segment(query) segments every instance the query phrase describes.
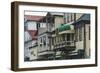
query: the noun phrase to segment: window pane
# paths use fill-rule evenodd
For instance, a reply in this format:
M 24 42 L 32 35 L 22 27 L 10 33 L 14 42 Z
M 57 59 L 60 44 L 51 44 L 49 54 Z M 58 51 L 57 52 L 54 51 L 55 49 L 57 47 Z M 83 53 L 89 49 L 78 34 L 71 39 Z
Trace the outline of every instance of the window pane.
M 82 27 L 79 27 L 79 41 L 82 41 Z
M 76 41 L 78 41 L 78 29 L 76 29 Z
M 67 34 L 67 41 L 70 41 L 70 34 Z
M 46 46 L 46 36 L 43 36 L 43 45 Z
M 90 31 L 90 25 L 89 28 L 89 41 L 90 39 L 90 33 L 91 29 Z

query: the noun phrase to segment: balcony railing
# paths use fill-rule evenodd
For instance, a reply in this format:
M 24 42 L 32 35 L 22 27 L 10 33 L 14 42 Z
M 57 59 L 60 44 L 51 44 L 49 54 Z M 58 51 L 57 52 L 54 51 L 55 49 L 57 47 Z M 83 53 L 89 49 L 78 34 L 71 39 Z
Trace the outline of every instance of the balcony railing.
M 75 42 L 73 41 L 62 41 L 64 42 L 59 42 L 54 45 L 54 48 L 60 48 L 67 47 L 71 47 L 75 46 Z

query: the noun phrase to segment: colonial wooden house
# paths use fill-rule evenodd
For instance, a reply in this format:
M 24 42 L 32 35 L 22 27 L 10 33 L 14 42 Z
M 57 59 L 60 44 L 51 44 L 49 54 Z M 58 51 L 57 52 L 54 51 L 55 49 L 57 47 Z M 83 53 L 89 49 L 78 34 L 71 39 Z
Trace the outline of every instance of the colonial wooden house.
M 74 13 L 65 13 L 67 14 L 63 13 L 49 12 L 48 12 L 46 16 L 47 17 L 45 17 L 41 20 L 39 21 L 38 26 L 38 41 L 39 47 L 38 49 L 39 53 L 38 53 L 41 59 L 61 59 L 62 57 L 62 55 L 67 54 L 68 56 L 69 52 L 70 52 L 74 50 L 75 50 L 75 46 L 74 35 L 74 31 L 75 33 L 73 25 L 70 24 L 74 22 L 74 15 L 75 17 Z M 64 57 L 63 58 L 64 60 Z
M 54 30 L 52 34 L 52 43 L 53 49 L 55 52 L 55 59 L 69 59 L 69 56 L 73 53 L 71 52 L 75 50 L 75 49 L 74 32 L 75 34 L 74 27 L 75 26 L 71 25 L 74 21 L 74 13 L 62 13 L 62 15 L 53 15 L 54 17 L 54 22 L 55 20 L 54 25 Z
M 25 22 L 24 27 L 24 60 L 27 61 L 37 60 L 37 50 L 38 46 L 37 41 L 37 36 L 38 32 L 37 27 L 37 21 L 41 19 L 43 16 L 35 16 L 29 15 L 25 15 L 24 17 L 25 21 L 24 24 Z
M 89 14 L 75 13 L 64 13 L 52 12 L 48 12 L 47 15 L 43 16 L 33 16 L 25 15 L 25 35 L 24 39 L 25 39 L 24 43 L 25 51 L 25 55 L 24 53 L 25 60 L 30 60 L 28 61 L 35 60 L 49 60 L 66 59 L 74 59 L 85 58 L 89 58 L 90 56 L 90 16 Z
M 78 17 L 80 18 L 76 17 L 77 18 L 75 22 L 72 24 L 75 26 L 75 30 L 76 32 L 75 31 L 76 41 L 76 48 L 80 51 L 80 55 L 81 54 L 83 58 L 90 58 L 90 14 L 81 14 L 81 16 L 78 15 L 80 14 L 76 14 L 76 16 L 80 16 Z
M 52 59 L 53 55 L 54 52 L 52 51 L 51 46 L 51 39 L 52 41 L 51 35 L 52 37 L 51 31 L 51 27 L 52 25 L 50 23 L 52 19 L 52 18 L 45 16 L 44 18 L 38 21 L 38 59 L 41 60 L 48 60 Z

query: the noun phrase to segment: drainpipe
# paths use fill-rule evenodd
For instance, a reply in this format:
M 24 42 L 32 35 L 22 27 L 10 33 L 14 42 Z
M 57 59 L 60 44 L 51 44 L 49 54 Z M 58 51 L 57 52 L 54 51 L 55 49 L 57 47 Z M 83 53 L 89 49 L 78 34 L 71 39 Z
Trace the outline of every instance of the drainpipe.
M 76 34 L 77 36 L 76 31 L 77 27 L 76 29 L 76 24 L 75 24 L 74 25 L 74 31 L 75 29 L 74 38 L 74 45 L 76 50 L 76 39 L 75 41 L 76 37 Z M 76 13 L 74 13 L 74 24 L 75 22 L 76 20 Z
M 64 24 L 66 24 L 66 17 L 65 19 L 66 14 L 64 12 Z
M 84 44 L 83 42 L 84 50 L 84 58 L 86 58 L 86 28 L 84 27 L 86 27 L 84 23 L 83 22 L 84 28 Z
M 76 20 L 76 13 L 74 13 L 74 23 Z

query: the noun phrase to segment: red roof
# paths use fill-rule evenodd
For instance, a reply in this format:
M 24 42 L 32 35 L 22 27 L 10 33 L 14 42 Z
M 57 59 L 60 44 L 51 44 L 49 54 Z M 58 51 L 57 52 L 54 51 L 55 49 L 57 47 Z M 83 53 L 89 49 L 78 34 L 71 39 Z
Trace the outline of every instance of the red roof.
M 27 30 L 30 35 L 31 36 L 33 40 L 37 40 L 37 32 L 39 31 L 35 30 Z
M 28 15 L 24 15 L 24 18 L 28 20 L 31 20 L 38 21 L 44 17 L 45 16 L 38 16 Z

